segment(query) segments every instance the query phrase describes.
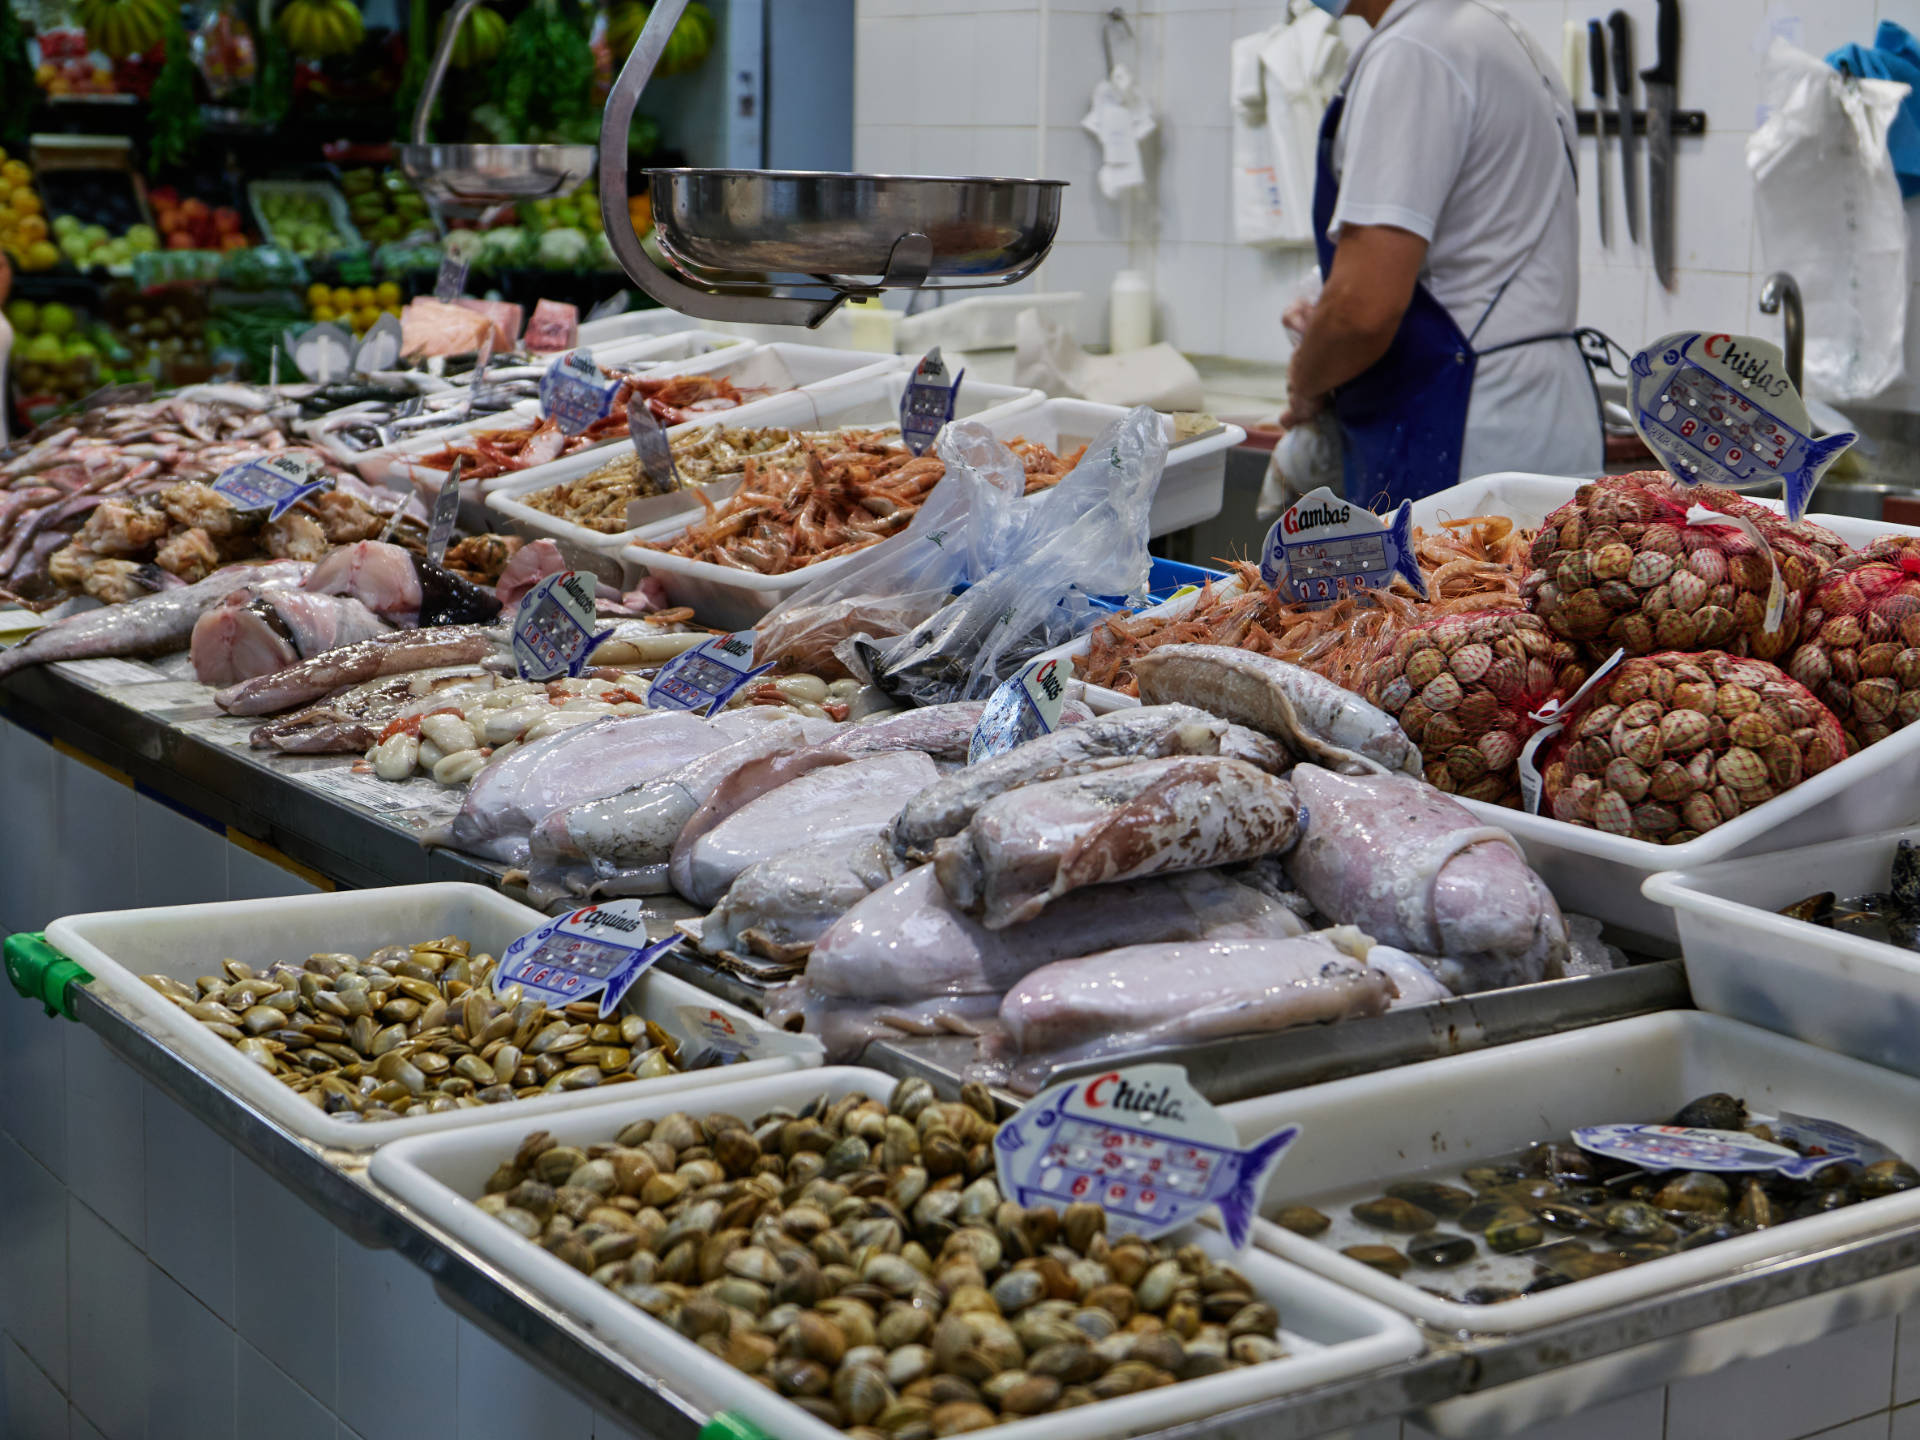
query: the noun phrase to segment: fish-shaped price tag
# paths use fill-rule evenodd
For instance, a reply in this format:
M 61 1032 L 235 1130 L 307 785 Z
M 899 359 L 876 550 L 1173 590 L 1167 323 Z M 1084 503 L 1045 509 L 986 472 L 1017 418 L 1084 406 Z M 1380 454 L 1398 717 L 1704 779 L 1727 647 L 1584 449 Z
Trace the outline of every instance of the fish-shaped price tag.
M 1624 1161 L 1650 1171 L 1691 1170 L 1722 1172 L 1772 1172 L 1794 1179 L 1805 1179 L 1835 1163 L 1867 1164 L 1891 1154 L 1882 1144 L 1839 1123 L 1783 1113 L 1770 1129 L 1805 1146 L 1805 1152 L 1741 1131 L 1648 1124 L 1605 1124 L 1572 1130 L 1572 1140 L 1588 1152 Z
M 735 693 L 760 675 L 773 668 L 773 664 L 753 665 L 756 634 L 750 630 L 729 635 L 717 636 L 669 660 L 657 673 L 647 693 L 647 704 L 652 708 L 683 710 L 704 716 L 717 713 Z
M 398 362 L 402 345 L 402 334 L 399 319 L 391 314 L 384 314 L 366 332 L 355 348 L 352 365 L 353 371 L 363 374 L 392 370 Z
M 463 255 L 457 255 L 450 248 L 443 253 L 435 281 L 434 298 L 444 304 L 453 304 L 465 290 L 469 267 L 469 259 Z
M 1119 1069 L 1049 1087 L 1001 1126 L 994 1143 L 1001 1191 L 1022 1206 L 1062 1208 L 1077 1201 L 1096 1204 L 1106 1211 L 1110 1228 L 1152 1239 L 1187 1224 L 1211 1207 L 1219 1211 L 1230 1241 L 1237 1249 L 1246 1246 L 1265 1180 L 1301 1131 L 1288 1125 L 1250 1147 L 1240 1147 L 1233 1126 L 1193 1087 L 1182 1066 L 1144 1065 Z
M 628 402 L 628 419 L 630 438 L 642 471 L 648 479 L 651 493 L 666 493 L 681 488 L 669 438 L 642 395 L 636 390 Z
M 1667 336 L 1633 357 L 1629 370 L 1629 409 L 1642 439 L 1679 483 L 1740 487 L 1775 478 L 1782 482 L 1789 519 L 1800 520 L 1823 472 L 1859 438 L 1850 431 L 1815 439 L 1807 405 L 1788 377 L 1780 349 L 1764 340 L 1724 333 L 1682 332 Z
M 460 478 L 465 456 L 458 456 L 435 498 L 430 518 L 426 557 L 436 566 L 442 563 L 454 533 L 461 499 Z
M 589 906 L 550 921 L 515 940 L 502 955 L 492 980 L 496 995 L 516 986 L 529 997 L 539 998 L 556 1007 L 601 997 L 600 1016 L 610 1015 L 655 960 L 682 940 L 678 934 L 654 942 L 647 935 L 648 901 L 624 900 Z
M 229 499 L 237 510 L 244 512 L 267 511 L 269 521 L 276 520 L 308 496 L 334 487 L 334 480 L 318 461 L 296 454 L 284 453 L 246 462 L 228 469 L 213 482 L 211 488 Z
M 1065 700 L 1068 671 L 1057 658 L 1043 658 L 1031 662 L 994 690 L 985 704 L 970 741 L 968 764 L 974 764 L 1009 752 L 1021 744 L 1057 729 Z
M 1422 600 L 1428 597 L 1427 582 L 1413 554 L 1411 502 L 1406 502 L 1387 520 L 1323 487 L 1301 497 L 1275 522 L 1264 541 L 1260 569 L 1263 580 L 1289 602 L 1321 609 L 1363 589 L 1386 589 L 1396 576 L 1406 579 Z
M 539 395 L 542 416 L 553 419 L 568 435 L 579 435 L 610 413 L 620 382 L 604 378 L 589 349 L 581 348 L 566 353 L 552 361 L 540 382 Z
M 693 1068 L 712 1054 L 721 1063 L 767 1059 L 785 1055 L 809 1057 L 816 1063 L 825 1057 L 824 1045 L 818 1037 L 743 1023 L 718 1009 L 696 1005 L 680 1005 L 676 1009 L 677 1032 L 695 1048 L 691 1057 L 685 1058 L 682 1068 Z
M 953 418 L 959 387 L 965 373 L 964 368 L 950 382 L 937 345 L 917 364 L 900 401 L 900 423 L 903 442 L 914 455 L 924 454 L 931 446 L 942 428 Z
M 521 600 L 512 629 L 512 648 L 521 678 L 541 682 L 563 675 L 577 678 L 594 648 L 613 633 L 612 629 L 596 630 L 595 593 L 598 579 L 590 572 L 566 571 L 543 579 Z
M 296 336 L 290 329 L 283 334 L 283 344 L 303 377 L 312 383 L 325 384 L 345 377 L 353 367 L 354 345 L 351 333 L 330 321 L 309 326 Z

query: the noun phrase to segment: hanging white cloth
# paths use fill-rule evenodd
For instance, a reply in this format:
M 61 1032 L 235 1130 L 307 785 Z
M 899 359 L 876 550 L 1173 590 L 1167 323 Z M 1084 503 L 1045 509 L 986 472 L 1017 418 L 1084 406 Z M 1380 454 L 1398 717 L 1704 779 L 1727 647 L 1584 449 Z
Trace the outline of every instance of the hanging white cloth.
M 1235 236 L 1240 243 L 1263 245 L 1310 245 L 1317 141 L 1322 118 L 1346 70 L 1349 56 L 1335 20 L 1308 0 L 1293 0 L 1290 21 L 1232 42 L 1233 171 Z
M 1107 78 L 1096 84 L 1089 112 L 1081 124 L 1102 146 L 1102 162 L 1097 177 L 1102 193 L 1111 200 L 1146 183 L 1140 145 L 1157 127 L 1152 111 L 1138 94 L 1132 74 L 1125 64 L 1115 64 Z

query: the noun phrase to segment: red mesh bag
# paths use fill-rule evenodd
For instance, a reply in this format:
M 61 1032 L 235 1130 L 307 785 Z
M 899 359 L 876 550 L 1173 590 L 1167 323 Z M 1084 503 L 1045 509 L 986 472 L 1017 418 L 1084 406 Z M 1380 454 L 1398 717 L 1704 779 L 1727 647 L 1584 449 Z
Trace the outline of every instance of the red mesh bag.
M 1795 641 L 1805 599 L 1828 567 L 1851 551 L 1839 537 L 1810 521 L 1795 523 L 1733 492 L 1704 486 L 1683 490 L 1664 475 L 1651 472 L 1603 479 L 1582 487 L 1573 500 L 1550 515 L 1531 545 L 1532 570 L 1521 590 L 1529 609 L 1597 662 L 1624 648 L 1630 656 L 1663 651 L 1719 650 L 1771 660 L 1786 655 Z M 1694 505 L 1752 522 L 1766 543 L 1759 547 L 1746 530 L 1733 524 L 1687 523 Z M 1766 609 L 1776 564 L 1785 588 L 1785 604 L 1778 626 L 1766 627 Z
M 1833 568 L 1814 590 L 1802 619 L 1800 642 L 1787 664 L 1788 672 L 1832 709 L 1857 745 L 1871 744 L 1920 719 L 1920 539 L 1888 535 Z
M 1848 741 L 1836 717 L 1805 688 L 1771 663 L 1714 652 L 1694 654 L 1667 652 L 1626 660 L 1595 688 L 1563 731 L 1542 747 L 1543 811 L 1570 823 L 1656 843 L 1681 844 L 1763 803 L 1844 758 Z

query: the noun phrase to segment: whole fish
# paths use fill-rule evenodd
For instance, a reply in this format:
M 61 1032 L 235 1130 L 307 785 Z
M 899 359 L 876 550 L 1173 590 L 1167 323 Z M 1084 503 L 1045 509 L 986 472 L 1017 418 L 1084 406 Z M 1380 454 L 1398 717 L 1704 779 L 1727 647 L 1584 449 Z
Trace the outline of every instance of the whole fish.
M 32 664 L 110 656 L 147 657 L 178 651 L 188 644 L 195 624 L 205 611 L 241 587 L 297 586 L 310 567 L 305 562 L 283 561 L 260 565 L 229 566 L 194 584 L 76 615 L 43 629 L 0 655 L 0 677 Z
M 505 677 L 471 665 L 409 672 L 377 678 L 329 696 L 291 714 L 267 722 L 251 732 L 252 747 L 299 754 L 362 753 L 381 739 L 383 732 L 392 721 L 420 711 L 465 702 L 505 684 Z
M 981 806 L 997 796 L 1025 785 L 1128 763 L 1131 759 L 1219 753 L 1228 724 L 1186 705 L 1141 707 L 1117 712 L 1038 736 L 999 756 L 978 762 L 944 777 L 907 804 L 890 828 L 893 845 L 902 858 L 920 861 L 929 857 L 935 842 L 963 831 Z
M 851 907 L 900 873 L 900 863 L 877 827 L 867 834 L 816 841 L 748 865 L 738 876 L 701 926 L 700 946 L 710 953 L 748 954 L 790 964 L 804 961 L 816 940 Z
M 1290 877 L 1320 912 L 1364 931 L 1380 943 L 1430 959 L 1441 981 L 1455 993 L 1462 994 L 1559 977 L 1569 949 L 1565 924 L 1553 897 L 1505 830 L 1483 824 L 1459 803 L 1422 782 L 1400 776 L 1345 777 L 1311 765 L 1300 765 L 1291 776 L 1305 820 L 1301 837 L 1285 863 Z
M 937 842 L 934 863 L 942 887 L 958 906 L 979 914 L 985 927 L 994 931 L 1034 917 L 1060 896 L 1082 887 L 1251 859 L 1290 847 L 1298 830 L 1297 806 L 1291 785 L 1238 759 L 1202 756 L 1138 761 L 1121 767 L 1035 784 L 998 796 L 979 809 L 963 833 Z
M 216 693 L 214 702 L 230 715 L 249 716 L 273 714 L 312 702 L 340 688 L 400 672 L 479 662 L 495 652 L 499 638 L 490 630 L 472 626 L 448 626 L 392 632 L 329 651 L 278 672 L 250 679 Z
M 1235 647 L 1203 645 L 1165 645 L 1138 658 L 1132 666 L 1144 704 L 1187 703 L 1276 737 L 1302 756 L 1346 773 L 1368 773 L 1383 770 L 1422 775 L 1421 754 L 1392 717 L 1336 684 L 1303 668 Z

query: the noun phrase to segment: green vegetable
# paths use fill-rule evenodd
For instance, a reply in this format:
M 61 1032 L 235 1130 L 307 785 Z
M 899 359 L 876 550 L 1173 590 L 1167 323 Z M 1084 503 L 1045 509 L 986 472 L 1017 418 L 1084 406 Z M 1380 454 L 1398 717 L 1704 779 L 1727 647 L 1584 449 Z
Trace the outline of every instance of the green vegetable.
M 592 143 L 598 135 L 599 117 L 593 102 L 595 63 L 581 9 L 573 0 L 532 0 L 508 27 L 506 42 L 488 75 L 489 103 L 474 107 L 473 121 L 499 143 Z
M 195 68 L 184 28 L 176 16 L 169 24 L 165 41 L 165 60 L 151 93 L 151 121 L 150 160 L 159 168 L 183 167 L 192 154 L 202 127 L 195 89 Z
M 256 27 L 259 36 L 260 62 L 252 89 L 250 108 L 255 118 L 268 127 L 278 126 L 290 107 L 293 84 L 293 60 L 276 24 L 264 24 Z

